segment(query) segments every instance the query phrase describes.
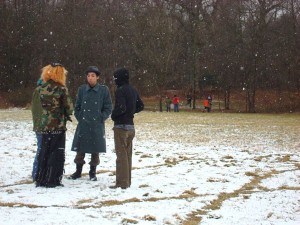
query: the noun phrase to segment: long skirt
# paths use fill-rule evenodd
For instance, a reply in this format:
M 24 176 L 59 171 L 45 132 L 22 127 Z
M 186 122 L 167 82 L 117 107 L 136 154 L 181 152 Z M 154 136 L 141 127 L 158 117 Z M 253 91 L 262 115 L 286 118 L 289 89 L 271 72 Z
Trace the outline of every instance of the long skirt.
M 55 131 L 42 134 L 42 142 L 41 149 L 40 153 L 38 157 L 38 172 L 36 180 L 36 186 L 53 187 L 59 186 L 63 186 L 61 183 L 63 175 L 64 170 L 65 154 L 65 141 L 66 137 L 65 135 L 65 131 Z

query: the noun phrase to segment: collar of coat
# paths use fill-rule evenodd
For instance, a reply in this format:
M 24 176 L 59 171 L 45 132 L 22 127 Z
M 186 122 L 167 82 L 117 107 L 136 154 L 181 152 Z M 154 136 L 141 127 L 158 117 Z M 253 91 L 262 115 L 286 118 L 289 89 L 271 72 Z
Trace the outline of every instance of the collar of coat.
M 93 91 L 98 92 L 100 89 L 100 84 L 98 83 L 93 87 L 91 87 L 88 83 L 86 86 L 85 90 L 86 92 L 91 91 Z

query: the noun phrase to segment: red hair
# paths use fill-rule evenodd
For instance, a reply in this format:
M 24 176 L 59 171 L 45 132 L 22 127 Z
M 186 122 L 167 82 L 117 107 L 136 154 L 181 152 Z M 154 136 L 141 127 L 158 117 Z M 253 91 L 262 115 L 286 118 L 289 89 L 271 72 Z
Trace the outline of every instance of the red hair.
M 66 76 L 68 71 L 62 66 L 56 66 L 54 67 L 49 64 L 49 65 L 46 66 L 42 68 L 42 78 L 44 82 L 46 82 L 51 79 L 52 80 L 64 86 L 65 86 L 66 80 Z

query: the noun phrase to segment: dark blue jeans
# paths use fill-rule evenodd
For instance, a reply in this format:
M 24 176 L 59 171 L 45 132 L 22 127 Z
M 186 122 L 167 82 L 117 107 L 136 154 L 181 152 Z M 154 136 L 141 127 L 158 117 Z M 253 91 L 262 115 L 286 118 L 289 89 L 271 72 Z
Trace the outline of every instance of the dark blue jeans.
M 179 104 L 174 104 L 174 112 L 179 112 Z
M 37 149 L 33 164 L 32 177 L 33 181 L 37 180 L 36 179 L 37 174 L 38 170 L 38 156 L 40 152 L 41 148 L 42 138 L 42 134 L 40 134 L 36 132 L 37 144 Z

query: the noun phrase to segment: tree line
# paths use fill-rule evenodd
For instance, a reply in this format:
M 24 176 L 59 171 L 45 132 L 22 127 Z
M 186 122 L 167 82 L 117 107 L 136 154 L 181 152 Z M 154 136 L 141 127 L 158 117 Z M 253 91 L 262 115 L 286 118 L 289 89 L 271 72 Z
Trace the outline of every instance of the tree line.
M 78 87 L 85 79 L 83 72 L 88 65 L 96 65 L 100 68 L 104 82 L 109 86 L 113 87 L 112 74 L 115 68 L 124 66 L 131 71 L 131 81 L 144 96 L 158 96 L 162 99 L 166 90 L 173 89 L 191 93 L 194 100 L 209 87 L 219 91 L 224 99 L 226 109 L 230 109 L 230 100 L 232 91 L 237 90 L 246 95 L 247 112 L 255 112 L 257 90 L 276 90 L 279 104 L 282 92 L 300 93 L 300 34 L 299 29 L 300 2 L 296 0 L 138 0 L 132 1 L 110 0 L 1 0 L 0 9 L 0 78 L 0 93 L 12 93 L 13 98 L 20 99 L 33 88 L 38 78 L 42 67 L 54 61 L 63 63 L 69 72 L 68 85 L 73 97 Z

